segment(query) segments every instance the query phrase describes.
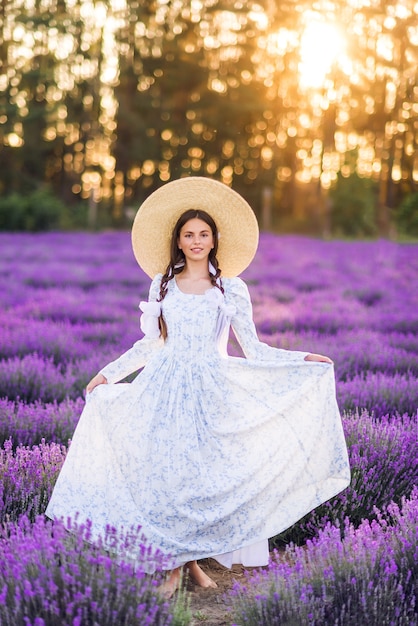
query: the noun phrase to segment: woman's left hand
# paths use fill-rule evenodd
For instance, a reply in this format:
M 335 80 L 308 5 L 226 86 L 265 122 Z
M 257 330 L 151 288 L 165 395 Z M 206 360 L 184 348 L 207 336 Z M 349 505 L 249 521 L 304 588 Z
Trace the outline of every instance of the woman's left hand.
M 305 361 L 322 362 L 333 364 L 333 362 L 329 357 L 318 354 L 308 354 L 304 359 Z

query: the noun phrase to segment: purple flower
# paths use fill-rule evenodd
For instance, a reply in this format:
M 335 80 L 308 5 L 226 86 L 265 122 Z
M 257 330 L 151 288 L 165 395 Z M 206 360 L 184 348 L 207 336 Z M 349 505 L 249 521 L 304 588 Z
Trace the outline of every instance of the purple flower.
M 417 484 L 416 423 L 418 403 L 418 303 L 416 290 L 412 290 L 418 267 L 418 246 L 386 241 L 362 242 L 323 241 L 293 236 L 281 237 L 263 233 L 255 260 L 244 274 L 253 299 L 255 320 L 262 340 L 279 347 L 328 354 L 335 362 L 337 396 L 343 417 L 352 471 L 351 487 L 304 518 L 279 539 L 305 545 L 288 547 L 284 558 L 275 558 L 268 569 L 254 572 L 249 588 L 237 587 L 234 598 L 237 625 L 299 623 L 322 625 L 328 623 L 409 624 L 416 622 L 416 608 L 411 597 L 412 583 L 417 576 L 416 493 L 412 487 Z M 0 521 L 12 521 L 0 545 L 0 623 L 59 624 L 112 623 L 167 624 L 174 618 L 155 598 L 157 578 L 144 588 L 141 581 L 149 580 L 143 571 L 126 573 L 104 549 L 88 544 L 88 526 L 68 538 L 58 525 L 49 525 L 35 518 L 45 507 L 83 405 L 83 388 L 97 370 L 132 345 L 140 337 L 138 303 L 147 297 L 149 280 L 134 261 L 128 232 L 89 234 L 80 233 L 0 234 L 0 285 L 3 309 L 0 313 L 0 442 L 5 444 L 0 453 Z M 121 538 L 110 528 L 106 546 L 123 541 L 127 550 L 132 537 Z M 140 543 L 139 552 L 144 561 L 152 555 L 152 547 Z M 241 353 L 234 339 L 229 348 L 231 354 Z
M 41 516 L 31 522 L 23 516 L 18 523 L 7 523 L 0 530 L 0 623 L 6 626 L 19 623 L 37 624 L 92 623 L 110 626 L 116 623 L 134 623 L 139 626 L 150 626 L 157 624 L 168 626 L 173 623 L 174 612 L 180 609 L 183 601 L 170 604 L 160 597 L 155 583 L 161 581 L 160 570 L 153 576 L 143 574 L 145 561 L 137 560 L 134 565 L 123 558 L 123 552 L 118 559 L 112 559 L 107 556 L 105 543 L 93 543 L 89 540 L 88 529 L 84 526 L 77 527 L 73 525 L 73 532 L 69 536 L 62 523 L 47 521 Z M 165 563 L 154 552 L 153 559 L 161 567 Z M 141 541 L 140 533 L 136 532 L 137 542 Z M 124 538 L 120 537 L 119 542 L 123 545 Z
M 403 499 L 401 508 L 394 505 L 385 513 L 377 512 L 377 519 L 372 522 L 364 520 L 357 529 L 346 519 L 343 529 L 329 524 L 303 547 L 290 546 L 283 552 L 276 552 L 268 568 L 248 575 L 245 581 L 235 583 L 231 597 L 231 602 L 237 624 L 256 626 L 287 623 L 320 625 L 325 624 L 393 624 L 408 626 L 416 621 L 415 581 L 418 575 L 418 537 L 416 531 L 418 520 L 418 489 L 414 489 L 409 500 Z

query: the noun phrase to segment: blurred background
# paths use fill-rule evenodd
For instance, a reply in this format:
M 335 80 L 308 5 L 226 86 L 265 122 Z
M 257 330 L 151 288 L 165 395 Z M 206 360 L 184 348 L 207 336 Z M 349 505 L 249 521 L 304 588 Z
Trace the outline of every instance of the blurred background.
M 418 2 L 414 0 L 260 0 L 256 2 L 240 0 L 2 0 L 0 12 L 0 230 L 42 230 L 62 228 L 111 228 L 128 226 L 143 199 L 163 183 L 186 175 L 210 176 L 232 186 L 252 204 L 263 230 L 341 237 L 418 236 Z

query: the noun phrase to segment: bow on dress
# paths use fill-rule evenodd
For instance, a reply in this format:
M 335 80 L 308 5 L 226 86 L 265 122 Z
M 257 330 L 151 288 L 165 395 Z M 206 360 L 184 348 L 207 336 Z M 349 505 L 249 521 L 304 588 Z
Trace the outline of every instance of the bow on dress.
M 158 339 L 160 336 L 159 317 L 161 313 L 161 302 L 151 301 L 152 302 L 140 301 L 139 307 L 142 312 L 140 319 L 140 328 L 146 337 L 152 339 Z

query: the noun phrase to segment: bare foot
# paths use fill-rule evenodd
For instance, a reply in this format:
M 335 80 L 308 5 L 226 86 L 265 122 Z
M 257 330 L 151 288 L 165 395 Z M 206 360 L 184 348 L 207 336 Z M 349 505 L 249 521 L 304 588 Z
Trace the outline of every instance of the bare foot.
M 186 567 L 190 575 L 191 580 L 197 585 L 204 588 L 217 588 L 217 585 L 200 567 L 195 560 L 187 563 L 185 567 Z
M 163 583 L 159 586 L 158 590 L 161 595 L 167 600 L 171 598 L 178 589 L 180 585 L 181 575 L 180 568 L 175 568 L 177 569 L 172 570 Z

